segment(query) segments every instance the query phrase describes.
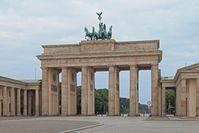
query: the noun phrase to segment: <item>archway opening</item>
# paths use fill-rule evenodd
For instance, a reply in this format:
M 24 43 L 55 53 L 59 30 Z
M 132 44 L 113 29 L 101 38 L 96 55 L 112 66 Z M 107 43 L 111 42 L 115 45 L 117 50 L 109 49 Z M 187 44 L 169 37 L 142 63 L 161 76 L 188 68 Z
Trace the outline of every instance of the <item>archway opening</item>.
M 169 115 L 175 115 L 176 105 L 176 99 L 175 101 L 176 97 L 176 92 L 175 88 L 169 87 L 165 89 L 167 90 L 165 92 L 166 104 L 166 114 Z
M 82 79 L 81 81 L 82 73 L 81 71 L 77 73 L 77 89 L 76 87 L 77 91 L 76 89 L 77 95 L 77 115 L 81 115 L 81 90 L 82 82 L 81 84 Z
M 108 111 L 108 73 L 109 75 L 108 71 L 98 71 L 96 72 L 95 73 L 95 114 L 98 115 L 107 115 Z
M 130 85 L 130 79 L 129 70 L 122 70 L 124 71 L 120 71 L 119 76 L 119 84 L 120 88 L 119 86 L 120 90 L 119 88 L 120 92 L 120 111 L 121 115 L 125 115 L 129 114 L 129 101 L 130 103 L 129 97 L 130 91 L 129 93 L 130 89 L 129 91 Z
M 145 116 L 151 112 L 150 106 L 151 104 L 151 70 L 141 70 L 140 69 L 139 74 L 138 78 L 139 76 L 138 91 L 139 89 L 138 93 L 140 94 L 138 94 L 139 98 L 139 112 L 141 116 Z

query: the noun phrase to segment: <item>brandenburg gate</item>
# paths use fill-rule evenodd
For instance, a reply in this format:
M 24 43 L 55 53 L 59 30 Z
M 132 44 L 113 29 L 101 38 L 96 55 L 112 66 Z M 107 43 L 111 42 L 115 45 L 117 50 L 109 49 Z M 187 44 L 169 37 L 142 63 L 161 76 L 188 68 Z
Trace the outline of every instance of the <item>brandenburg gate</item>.
M 109 71 L 108 100 L 108 115 L 112 116 L 116 115 L 120 115 L 119 78 L 119 72 L 122 70 L 130 70 L 130 109 L 129 116 L 135 116 L 139 115 L 139 109 L 138 82 L 139 70 L 151 70 L 151 111 L 153 116 L 161 115 L 161 92 L 159 64 L 162 58 L 162 52 L 159 48 L 159 40 L 139 41 L 134 41 L 118 42 L 111 39 L 109 40 L 88 40 L 82 41 L 78 44 L 47 45 L 43 45 L 44 51 L 41 55 L 37 56 L 41 61 L 42 77 L 42 97 L 41 101 L 42 111 L 41 110 L 42 115 L 55 115 L 59 114 L 59 107 L 62 115 L 73 115 L 77 114 L 76 76 L 78 71 L 82 73 L 81 106 L 81 115 L 95 115 L 95 72 L 100 71 Z M 61 80 L 61 88 L 58 86 Z
M 123 70 L 129 70 L 130 89 L 129 116 L 139 116 L 139 70 L 151 70 L 151 114 L 154 116 L 166 116 L 166 114 L 172 111 L 177 116 L 183 116 L 194 117 L 199 116 L 199 63 L 188 66 L 178 69 L 174 78 L 162 77 L 160 72 L 159 65 L 162 59 L 162 52 L 159 48 L 159 40 L 133 41 L 127 41 L 119 42 L 112 39 L 112 27 L 111 25 L 107 31 L 106 25 L 101 20 L 102 11 L 101 13 L 97 13 L 99 21 L 99 29 L 97 33 L 94 26 L 91 33 L 86 27 L 84 29 L 86 33 L 85 40 L 77 44 L 66 44 L 44 45 L 42 46 L 44 50 L 42 54 L 37 56 L 41 62 L 42 76 L 42 80 L 20 81 L 0 76 L 0 116 L 31 115 L 62 115 L 64 116 L 77 115 L 77 73 L 81 71 L 81 115 L 95 115 L 95 72 L 100 71 L 109 71 L 108 92 L 108 116 L 115 116 L 120 115 L 120 97 L 119 72 Z M 169 103 L 166 102 L 166 90 L 172 90 L 175 94 L 175 105 L 168 107 Z M 170 109 L 176 109 L 173 111 Z

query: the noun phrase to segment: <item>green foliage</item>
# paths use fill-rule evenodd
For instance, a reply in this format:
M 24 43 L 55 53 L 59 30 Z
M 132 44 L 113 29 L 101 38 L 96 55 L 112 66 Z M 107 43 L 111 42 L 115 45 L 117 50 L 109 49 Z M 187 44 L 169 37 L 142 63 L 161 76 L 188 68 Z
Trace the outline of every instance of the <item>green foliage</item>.
M 166 105 L 167 113 L 171 113 L 169 110 L 171 110 L 168 108 L 175 107 L 175 91 L 171 89 L 167 89 L 169 90 L 166 90 L 166 95 L 165 93 L 166 97 Z M 168 111 L 169 111 L 170 112 L 168 112 Z
M 96 114 L 106 114 L 107 111 L 108 113 L 108 90 L 104 88 L 105 89 L 99 89 L 95 90 L 95 108 Z
M 81 86 L 77 86 L 77 114 L 81 114 Z
M 166 91 L 166 103 L 169 104 L 169 103 L 174 106 L 175 104 L 175 91 L 170 89 L 169 89 L 167 90 Z
M 120 113 L 123 114 L 128 114 L 129 112 L 129 99 L 127 98 L 120 98 Z
M 95 110 L 96 114 L 106 114 L 108 111 L 108 89 L 104 88 L 105 89 L 95 89 Z M 123 114 L 128 114 L 129 112 L 129 99 L 127 98 L 120 98 L 120 113 Z M 81 86 L 77 86 L 77 113 L 80 114 L 81 114 Z M 140 113 L 148 113 L 150 112 L 147 105 L 141 104 L 139 104 L 139 107 Z
M 139 102 L 139 112 L 143 114 L 148 113 L 150 113 L 150 109 L 147 108 L 149 107 L 145 104 L 140 104 Z

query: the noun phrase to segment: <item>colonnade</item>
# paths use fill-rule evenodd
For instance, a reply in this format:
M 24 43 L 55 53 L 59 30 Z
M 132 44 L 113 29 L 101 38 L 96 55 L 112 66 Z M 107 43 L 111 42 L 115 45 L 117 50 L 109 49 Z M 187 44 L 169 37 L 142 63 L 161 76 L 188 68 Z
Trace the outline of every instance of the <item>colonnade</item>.
M 76 82 L 76 75 L 78 71 L 82 71 L 82 75 L 81 104 L 81 115 L 95 115 L 95 71 L 96 71 L 95 67 L 89 66 L 84 66 L 80 68 L 78 67 L 72 67 L 50 68 L 42 68 L 42 115 L 58 115 L 60 108 L 61 115 L 65 116 L 70 115 L 77 115 L 77 105 Z M 119 76 L 120 66 L 110 65 L 108 68 L 109 74 L 108 103 L 108 115 L 112 116 L 116 115 L 120 115 L 120 107 L 119 80 Z M 129 116 L 135 116 L 139 115 L 139 111 L 138 80 L 138 73 L 141 68 L 137 64 L 128 66 L 130 73 L 130 105 Z M 151 92 L 152 106 L 151 110 L 153 115 L 155 116 L 159 115 L 159 108 L 158 104 L 159 96 L 159 77 L 158 72 L 159 74 L 158 64 L 153 64 L 149 67 L 151 70 Z M 59 88 L 59 75 L 60 71 L 62 76 L 61 81 L 61 88 Z M 56 94 L 52 101 L 52 97 L 53 93 Z M 52 81 L 52 76 L 57 78 Z M 61 104 L 58 103 L 60 97 Z M 54 86 L 54 93 L 53 90 L 52 85 Z M 59 89 L 61 89 L 61 93 L 59 93 Z M 61 94 L 61 96 L 58 95 Z
M 16 88 L 5 86 L 0 86 L 0 116 L 16 116 L 16 115 L 20 116 L 21 115 L 25 116 L 29 115 L 33 115 L 33 114 L 37 116 L 39 115 L 39 90 L 31 90 Z

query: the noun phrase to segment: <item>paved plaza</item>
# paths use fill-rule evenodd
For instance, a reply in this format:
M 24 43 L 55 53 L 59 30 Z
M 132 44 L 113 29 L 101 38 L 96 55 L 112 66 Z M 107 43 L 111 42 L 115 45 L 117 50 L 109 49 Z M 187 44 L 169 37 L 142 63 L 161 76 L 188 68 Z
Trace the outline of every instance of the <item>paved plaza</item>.
M 0 119 L 0 133 L 62 133 L 66 132 L 85 133 L 198 133 L 199 129 L 199 123 L 198 119 L 178 119 L 178 118 L 170 120 L 165 118 L 166 119 L 151 119 L 147 120 L 143 117 L 78 117 L 54 117 L 22 118 L 16 117 L 12 118 L 5 118 L 5 117 Z

